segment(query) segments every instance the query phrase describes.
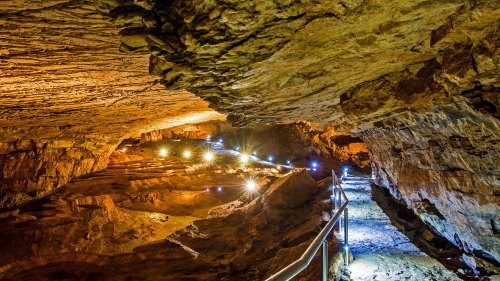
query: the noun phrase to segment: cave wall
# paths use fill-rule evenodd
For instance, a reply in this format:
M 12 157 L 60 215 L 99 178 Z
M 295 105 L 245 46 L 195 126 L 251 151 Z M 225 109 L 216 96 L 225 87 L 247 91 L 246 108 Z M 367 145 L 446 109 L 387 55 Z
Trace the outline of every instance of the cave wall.
M 348 120 L 358 125 L 358 132 L 366 143 L 372 160 L 372 167 L 377 182 L 389 189 L 394 197 L 401 200 L 435 230 L 465 252 L 495 260 L 500 260 L 500 244 L 499 219 L 500 208 L 499 185 L 500 141 L 498 63 L 499 31 L 498 23 L 483 29 L 482 35 L 443 49 L 436 58 L 410 67 L 406 71 L 392 73 L 375 80 L 361 84 L 341 96 L 340 104 Z
M 384 120 L 384 127 L 371 129 L 362 133 L 370 152 L 375 179 L 377 183 L 388 188 L 394 197 L 401 200 L 435 230 L 464 251 L 496 260 L 500 260 L 500 216 L 500 208 L 498 176 L 499 150 L 499 122 L 495 118 L 478 114 L 471 109 L 469 105 L 461 103 L 443 107 L 436 107 L 434 112 L 423 114 L 403 114 Z

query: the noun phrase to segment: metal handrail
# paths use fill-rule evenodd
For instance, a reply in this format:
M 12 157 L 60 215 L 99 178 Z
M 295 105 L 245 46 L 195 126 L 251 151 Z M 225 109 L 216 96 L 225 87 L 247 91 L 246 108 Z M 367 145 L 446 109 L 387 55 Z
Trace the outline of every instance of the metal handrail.
M 335 183 L 337 183 L 339 190 L 338 202 L 339 208 L 333 217 L 328 222 L 305 251 L 301 257 L 266 280 L 266 281 L 285 280 L 289 280 L 297 275 L 306 268 L 308 267 L 321 246 L 323 246 L 322 260 L 322 280 L 327 281 L 328 265 L 328 246 L 327 237 L 336 224 L 343 211 L 344 213 L 344 243 L 345 255 L 344 264 L 348 266 L 348 217 L 347 206 L 349 202 L 334 171 L 332 169 L 333 184 L 332 189 L 334 204 L 334 209 L 336 205 L 337 193 L 335 187 Z M 341 194 L 345 201 L 342 205 L 340 195 Z

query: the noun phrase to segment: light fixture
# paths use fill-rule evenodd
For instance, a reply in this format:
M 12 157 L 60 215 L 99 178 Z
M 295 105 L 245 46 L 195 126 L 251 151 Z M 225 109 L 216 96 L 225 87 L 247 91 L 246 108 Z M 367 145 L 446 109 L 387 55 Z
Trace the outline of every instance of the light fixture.
M 211 136 L 212 135 L 208 134 L 205 139 L 206 141 L 210 141 L 211 140 Z
M 240 162 L 243 163 L 247 163 L 249 160 L 249 156 L 245 154 L 241 154 L 240 157 Z
M 159 155 L 162 157 L 166 157 L 168 152 L 167 149 L 163 148 L 159 150 Z
M 210 161 L 214 160 L 215 156 L 213 152 L 209 151 L 208 151 L 204 153 L 203 158 L 206 162 L 210 162 Z
M 184 151 L 182 156 L 187 159 L 191 157 L 191 152 L 190 150 L 186 150 Z
M 217 142 L 222 144 L 223 143 L 223 139 L 221 138 L 220 138 L 217 140 L 219 141 Z
M 238 146 L 236 146 L 235 150 L 238 151 L 240 151 L 240 147 Z
M 271 162 L 272 162 L 274 158 L 272 157 L 274 156 L 268 156 L 268 161 Z
M 287 165 L 290 165 L 291 164 L 291 160 L 286 160 Z
M 277 170 L 280 171 L 281 171 L 281 165 L 277 165 Z
M 250 179 L 245 182 L 245 187 L 247 190 L 248 191 L 253 191 L 257 188 L 257 184 L 254 179 Z
M 257 152 L 255 151 L 254 150 L 252 154 L 255 156 L 257 155 Z
M 217 191 L 220 192 L 222 191 L 222 187 L 217 187 Z
M 211 190 L 208 188 L 207 187 L 206 192 L 209 192 Z

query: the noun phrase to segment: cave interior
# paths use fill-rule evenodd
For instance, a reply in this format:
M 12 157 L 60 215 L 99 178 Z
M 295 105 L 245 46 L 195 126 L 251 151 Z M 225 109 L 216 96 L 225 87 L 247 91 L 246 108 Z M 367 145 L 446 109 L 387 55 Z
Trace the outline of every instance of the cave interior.
M 362 0 L 235 0 L 13 0 L 1 2 L 0 20 L 0 280 L 266 280 L 301 257 L 337 212 L 343 214 L 326 238 L 327 250 L 319 250 L 309 265 L 291 280 L 500 280 L 500 2 L 494 0 L 398 1 Z M 345 212 L 336 205 L 338 184 L 349 201 Z M 329 257 L 322 277 L 322 259 Z

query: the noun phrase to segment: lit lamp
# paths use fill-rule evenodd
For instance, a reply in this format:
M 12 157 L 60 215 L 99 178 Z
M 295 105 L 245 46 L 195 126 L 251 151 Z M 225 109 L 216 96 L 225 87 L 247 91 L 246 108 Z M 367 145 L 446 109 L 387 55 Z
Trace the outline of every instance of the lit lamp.
M 240 155 L 240 162 L 244 164 L 248 162 L 249 160 L 249 156 L 245 154 L 241 154 L 243 155 Z
M 183 153 L 183 158 L 189 159 L 191 156 L 191 151 L 187 150 L 186 149 Z
M 348 170 L 349 170 L 346 166 L 343 171 L 344 173 L 344 177 L 346 177 L 347 179 L 348 175 Z
M 238 146 L 236 146 L 235 150 L 238 151 L 240 151 L 240 147 Z
M 163 148 L 159 150 L 159 155 L 162 157 L 166 157 L 168 152 L 167 153 L 167 149 Z
M 315 161 L 314 160 L 311 164 L 311 165 L 313 171 L 317 171 L 318 163 Z
M 213 152 L 209 151 L 208 151 L 204 153 L 203 158 L 206 162 L 210 162 L 214 160 L 215 156 Z
M 268 161 L 271 162 L 272 162 L 274 158 L 272 157 L 274 156 L 268 156 Z
M 255 180 L 251 179 L 249 180 L 247 180 L 245 184 L 245 187 L 247 191 L 255 191 L 255 190 L 257 187 L 257 182 L 256 184 Z

